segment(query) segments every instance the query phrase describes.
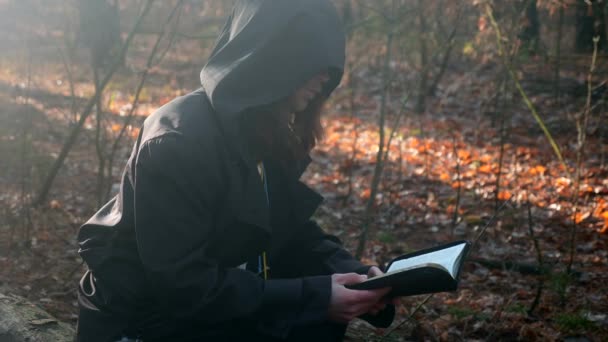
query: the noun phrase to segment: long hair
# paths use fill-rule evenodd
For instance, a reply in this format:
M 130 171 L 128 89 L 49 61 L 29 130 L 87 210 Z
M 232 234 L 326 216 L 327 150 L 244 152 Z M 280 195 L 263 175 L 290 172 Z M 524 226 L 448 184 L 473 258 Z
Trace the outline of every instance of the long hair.
M 324 96 L 317 96 L 308 105 L 306 109 L 300 112 L 291 113 L 288 109 L 293 98 L 287 98 L 271 104 L 249 109 L 241 117 L 241 130 L 245 135 L 251 150 L 257 158 L 262 159 L 271 158 L 288 167 L 292 162 L 301 160 L 307 156 L 324 134 L 321 122 L 321 112 L 326 99 Z

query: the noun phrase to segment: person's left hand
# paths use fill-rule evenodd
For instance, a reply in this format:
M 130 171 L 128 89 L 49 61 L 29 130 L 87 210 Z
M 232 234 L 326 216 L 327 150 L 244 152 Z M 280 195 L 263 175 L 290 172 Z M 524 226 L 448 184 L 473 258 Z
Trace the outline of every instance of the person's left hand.
M 373 315 L 377 315 L 380 311 L 384 310 L 387 304 L 396 304 L 397 301 L 396 298 L 383 297 L 383 298 L 371 308 L 369 312 Z M 372 278 L 378 276 L 380 276 L 384 274 L 377 266 L 372 266 L 368 271 L 368 275 L 367 273 L 368 278 Z

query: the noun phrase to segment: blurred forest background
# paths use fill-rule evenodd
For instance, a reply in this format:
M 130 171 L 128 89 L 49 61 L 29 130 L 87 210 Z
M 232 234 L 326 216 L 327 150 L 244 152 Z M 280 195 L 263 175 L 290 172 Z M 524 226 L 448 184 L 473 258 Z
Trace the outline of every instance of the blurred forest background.
M 457 239 L 477 241 L 464 268 L 459 292 L 403 298 L 393 327 L 380 331 L 358 321 L 349 327 L 348 340 L 398 340 L 451 341 L 471 340 L 608 341 L 608 245 L 608 116 L 606 112 L 608 88 L 608 45 L 606 39 L 606 1 L 560 0 L 336 0 L 348 37 L 347 66 L 343 81 L 327 105 L 324 123 L 327 135 L 312 155 L 314 161 L 303 178 L 327 199 L 316 214 L 319 223 L 343 240 L 348 249 L 368 263 L 382 264 L 397 255 Z M 0 295 L 17 294 L 44 308 L 59 321 L 76 324 L 76 284 L 84 269 L 75 239 L 79 226 L 118 190 L 119 178 L 141 123 L 156 107 L 199 87 L 199 72 L 233 3 L 227 0 L 0 0 Z

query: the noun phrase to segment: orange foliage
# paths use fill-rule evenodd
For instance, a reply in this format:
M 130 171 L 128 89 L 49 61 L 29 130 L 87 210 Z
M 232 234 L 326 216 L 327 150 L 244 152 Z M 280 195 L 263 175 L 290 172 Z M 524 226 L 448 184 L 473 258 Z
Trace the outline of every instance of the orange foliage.
M 342 138 L 342 134 L 339 132 L 330 132 L 332 133 L 328 133 L 325 139 L 326 139 L 328 144 L 333 144 L 341 140 Z
M 414 148 L 418 146 L 420 143 L 419 139 L 415 137 L 413 137 L 409 139 L 409 142 L 410 146 Z
M 489 163 L 493 160 L 493 156 L 489 154 L 485 154 L 480 157 L 480 161 L 483 163 Z
M 459 149 L 457 152 L 458 158 L 464 161 L 468 160 L 471 156 L 471 152 L 467 150 L 463 149 Z
M 516 148 L 516 154 L 519 155 L 530 155 L 531 151 L 531 149 L 527 147 L 521 146 L 520 146 Z
M 477 176 L 477 172 L 473 169 L 469 169 L 464 172 L 462 176 L 465 178 L 475 178 Z
M 593 214 L 596 217 L 601 218 L 604 213 L 605 215 L 605 210 L 608 210 L 608 204 L 603 198 L 599 198 L 598 202 L 594 211 Z
M 487 164 L 484 164 L 478 168 L 478 171 L 482 173 L 493 173 L 493 169 L 491 165 Z
M 583 212 L 578 212 L 573 215 L 573 221 L 577 224 L 582 222 L 590 216 L 590 214 L 589 212 L 581 213 Z
M 371 189 L 367 188 L 368 189 L 363 190 L 360 195 L 361 198 L 364 199 L 368 199 L 370 197 L 371 193 Z
M 446 212 L 448 215 L 452 215 L 454 212 L 456 208 L 457 207 L 453 204 L 451 204 L 446 208 Z M 461 215 L 465 213 L 465 210 L 461 207 L 459 207 L 458 211 L 458 215 L 459 213 Z
M 600 215 L 603 217 L 604 221 L 604 225 L 600 231 L 599 232 L 603 234 L 604 233 L 608 232 L 608 211 L 604 212 Z
M 579 190 L 583 195 L 586 194 L 594 193 L 594 188 L 587 184 L 584 184 L 580 186 Z
M 480 16 L 478 20 L 477 26 L 479 31 L 482 32 L 486 29 L 487 25 L 487 21 L 485 17 L 484 16 Z
M 529 170 L 529 173 L 532 175 L 544 175 L 545 171 L 546 173 L 547 168 L 541 165 L 537 165 L 539 166 L 534 167 Z
M 509 191 L 500 191 L 498 194 L 497 198 L 504 201 L 509 199 L 513 196 L 512 195 Z
M 555 180 L 555 186 L 566 187 L 564 186 L 569 186 L 571 183 L 570 179 L 563 177 L 561 177 Z

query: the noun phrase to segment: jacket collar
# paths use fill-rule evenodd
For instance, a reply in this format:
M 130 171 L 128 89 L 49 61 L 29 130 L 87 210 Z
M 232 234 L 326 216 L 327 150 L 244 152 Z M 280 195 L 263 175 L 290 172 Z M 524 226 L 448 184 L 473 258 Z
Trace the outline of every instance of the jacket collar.
M 236 213 L 237 219 L 244 223 L 260 227 L 269 234 L 272 233 L 270 217 L 270 208 L 264 184 L 257 170 L 257 164 L 252 155 L 248 146 L 242 137 L 236 115 L 220 115 L 211 108 L 210 113 L 215 119 L 223 136 L 230 155 L 231 172 L 236 173 L 231 175 L 232 184 L 229 196 L 229 200 Z M 286 199 L 290 202 L 289 206 L 294 219 L 298 222 L 302 222 L 310 218 L 322 201 L 323 197 L 298 180 L 312 160 L 307 155 L 304 159 L 294 162 L 288 170 L 281 170 L 277 164 L 267 160 L 264 165 L 268 165 L 267 174 L 271 181 L 283 178 L 282 182 L 285 186 L 283 190 L 288 192 Z

